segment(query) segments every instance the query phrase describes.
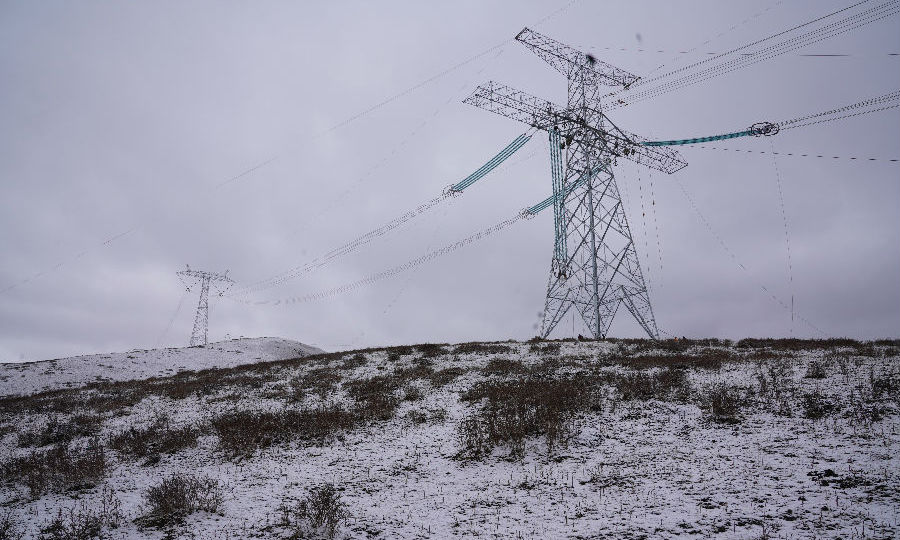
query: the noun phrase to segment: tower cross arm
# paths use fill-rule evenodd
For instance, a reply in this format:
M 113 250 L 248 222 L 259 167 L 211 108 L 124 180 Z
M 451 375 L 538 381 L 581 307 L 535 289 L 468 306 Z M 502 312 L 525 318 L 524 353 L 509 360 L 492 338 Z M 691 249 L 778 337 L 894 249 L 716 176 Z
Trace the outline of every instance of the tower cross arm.
M 665 146 L 647 146 L 643 144 L 649 140 L 645 138 L 628 132 L 617 127 L 605 117 L 609 125 L 608 136 L 615 140 L 613 149 L 616 154 L 640 165 L 671 174 L 683 169 L 688 165 L 677 151 Z
M 514 39 L 522 43 L 538 56 L 549 64 L 569 79 L 574 78 L 580 73 L 586 83 L 594 85 L 619 86 L 627 87 L 639 79 L 639 77 L 566 45 L 525 27 Z
M 177 272 L 178 275 L 202 279 L 208 279 L 211 281 L 221 281 L 233 283 L 233 280 L 227 276 L 227 271 L 223 273 L 206 271 L 191 270 L 188 266 L 188 269 Z
M 537 128 L 546 130 L 560 122 L 563 115 L 564 108 L 537 97 L 494 81 L 490 81 L 477 87 L 473 94 L 466 98 L 463 102 L 513 119 Z

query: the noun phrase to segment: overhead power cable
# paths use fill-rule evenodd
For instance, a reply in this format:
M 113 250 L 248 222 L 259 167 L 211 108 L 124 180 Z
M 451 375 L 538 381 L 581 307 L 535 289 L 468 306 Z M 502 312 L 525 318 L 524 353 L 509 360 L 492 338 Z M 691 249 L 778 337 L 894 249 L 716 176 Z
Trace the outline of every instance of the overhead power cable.
M 681 55 L 694 53 L 694 51 L 659 50 L 639 48 L 619 47 L 606 46 L 604 47 L 591 47 L 590 50 L 600 50 L 624 52 L 658 53 L 665 54 L 679 54 Z M 858 57 L 863 56 L 872 57 L 876 54 L 865 55 L 854 53 L 796 53 L 792 56 L 803 57 L 816 57 L 821 58 L 844 57 Z M 755 53 L 745 53 L 699 52 L 695 54 L 700 54 L 708 56 L 719 56 L 727 54 L 738 54 L 744 56 L 750 56 Z M 879 53 L 877 56 L 884 57 L 895 57 L 900 56 L 900 53 Z
M 439 257 L 443 256 L 487 237 L 506 228 L 522 219 L 530 218 L 552 205 L 555 197 L 564 197 L 573 190 L 588 180 L 588 175 L 584 174 L 577 180 L 572 182 L 566 189 L 531 207 L 523 210 L 516 215 L 495 225 L 439 250 L 434 251 L 395 267 L 369 276 L 360 280 L 316 293 L 262 301 L 240 300 L 233 295 L 228 297 L 244 304 L 255 305 L 287 305 L 327 298 L 341 293 L 348 292 L 413 268 Z M 594 170 L 594 174 L 602 170 L 605 166 L 597 166 Z
M 738 266 L 746 272 L 750 273 L 749 269 L 738 259 L 734 251 L 731 250 L 697 206 L 694 200 L 688 193 L 683 185 L 679 180 L 677 176 L 673 175 L 672 177 L 695 212 L 701 221 L 713 236 L 720 246 L 733 261 Z M 769 297 L 789 313 L 822 335 L 828 338 L 828 334 L 801 315 L 794 310 L 759 281 L 751 278 Z
M 736 30 L 737 28 L 742 27 L 766 13 L 782 4 L 785 0 L 780 0 L 775 3 L 770 5 L 764 9 L 747 18 L 740 22 L 733 25 L 728 29 L 720 32 L 698 45 L 683 53 L 680 53 L 669 61 L 659 65 L 647 74 L 652 75 L 666 66 L 670 62 L 678 61 L 684 54 L 689 54 L 695 52 L 696 50 L 709 44 L 713 41 Z
M 339 294 L 351 291 L 416 267 L 427 262 L 462 248 L 487 237 L 506 228 L 524 218 L 524 213 L 520 213 L 495 225 L 439 250 L 434 251 L 400 265 L 372 275 L 357 281 L 329 289 L 322 292 L 263 301 L 236 300 L 244 304 L 253 305 L 289 305 L 327 298 Z
M 451 73 L 495 51 L 512 42 L 514 38 L 509 38 L 477 53 L 468 58 L 453 65 L 341 121 L 322 132 L 317 137 L 333 132 Z M 146 219 L 134 226 L 124 231 L 113 235 L 99 243 L 71 257 L 63 259 L 54 265 L 38 272 L 0 289 L 0 295 L 58 270 L 64 266 L 77 260 L 104 246 L 117 241 L 143 226 L 150 219 Z M 248 177 L 254 172 L 278 160 L 280 156 L 276 155 L 258 163 L 238 174 L 228 178 L 216 185 L 213 189 L 220 189 L 242 178 Z M 538 20 L 533 25 L 538 26 L 555 17 L 579 1 L 572 0 Z
M 831 159 L 842 159 L 860 161 L 871 161 L 896 162 L 900 162 L 899 158 L 868 158 L 841 156 L 835 156 L 819 154 L 788 152 L 774 152 L 758 150 L 727 148 L 710 146 L 698 145 L 693 148 L 708 149 L 723 151 L 748 153 L 780 155 L 798 157 L 809 157 Z
M 231 296 L 241 296 L 273 287 L 289 281 L 323 266 L 332 260 L 349 254 L 375 239 L 384 235 L 454 196 L 459 194 L 492 171 L 525 145 L 531 138 L 530 132 L 519 136 L 481 167 L 461 181 L 452 185 L 440 196 L 430 200 L 377 228 L 370 231 L 315 259 L 269 278 L 261 280 L 236 292 Z
M 629 94 L 627 100 L 619 99 L 613 101 L 605 108 L 615 109 L 692 85 L 778 56 L 891 16 L 900 12 L 900 0 L 893 0 L 821 27 L 763 48 L 750 55 L 737 57 L 683 76 L 658 86 Z M 727 55 L 723 54 L 679 69 L 646 81 L 638 81 L 635 85 L 641 84 L 645 85 L 652 81 L 659 80 L 696 67 Z M 841 10 L 781 33 L 745 46 L 740 49 L 749 47 L 850 9 Z
M 631 85 L 632 89 L 647 85 L 682 72 L 690 70 L 705 64 L 747 49 L 765 42 L 790 33 L 801 28 L 811 25 L 864 4 L 870 0 L 865 0 L 815 19 L 761 39 L 703 60 L 676 69 L 651 78 L 642 79 Z M 615 95 L 627 90 L 622 89 L 610 95 Z M 706 41 L 702 46 L 710 41 Z
M 900 105 L 900 91 L 896 91 L 847 106 L 794 119 L 780 122 L 778 124 L 781 129 L 790 129 L 807 126 L 824 122 L 847 118 L 864 114 L 896 108 Z
M 790 239 L 787 216 L 785 205 L 780 172 L 776 156 L 774 152 L 774 144 L 771 139 L 769 141 L 772 152 L 772 158 L 775 174 L 775 178 L 783 221 L 785 238 L 785 244 L 787 256 L 788 276 L 788 283 L 791 296 L 790 311 L 791 319 L 790 336 L 793 337 L 795 313 L 795 292 L 793 276 L 793 269 Z
M 780 131 L 822 123 L 900 107 L 900 90 L 842 107 L 789 120 L 781 121 L 776 123 L 768 122 L 760 122 L 743 131 L 724 134 L 687 139 L 652 141 L 645 141 L 637 144 L 650 147 L 688 145 L 743 137 L 748 136 L 775 135 Z

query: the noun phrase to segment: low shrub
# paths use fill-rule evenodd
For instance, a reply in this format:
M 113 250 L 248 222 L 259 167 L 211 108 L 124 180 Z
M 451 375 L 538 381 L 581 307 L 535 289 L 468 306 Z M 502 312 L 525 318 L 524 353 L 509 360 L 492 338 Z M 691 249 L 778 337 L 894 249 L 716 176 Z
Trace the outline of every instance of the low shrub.
M 162 395 L 176 400 L 185 399 L 193 395 L 208 395 L 213 393 L 221 384 L 219 380 L 211 380 L 207 373 L 198 374 L 195 372 L 183 372 L 175 375 L 170 378 L 159 380 L 159 387 Z
M 572 431 L 574 414 L 599 403 L 593 399 L 592 388 L 583 381 L 572 379 L 544 379 L 531 376 L 517 380 L 490 380 L 477 383 L 461 396 L 463 400 L 482 404 L 479 409 L 462 420 L 457 427 L 457 438 L 460 445 L 459 457 L 477 459 L 487 456 L 496 446 L 509 446 L 511 457 L 521 457 L 524 452 L 524 444 L 527 438 L 544 435 L 549 452 L 567 440 Z
M 817 391 L 804 394 L 801 401 L 801 406 L 804 418 L 811 419 L 820 419 L 833 413 L 838 410 L 838 405 Z
M 522 373 L 526 371 L 526 369 L 522 362 L 518 360 L 499 357 L 500 358 L 492 358 L 481 371 L 485 375 L 509 376 L 509 375 Z
M 417 425 L 423 424 L 427 422 L 442 422 L 446 420 L 447 414 L 446 409 L 440 408 L 426 410 L 415 409 L 408 411 L 405 417 L 410 423 Z
M 585 471 L 588 475 L 588 478 L 580 481 L 581 485 L 590 484 L 601 489 L 629 487 L 633 485 L 634 481 L 632 477 L 623 473 L 620 466 L 612 465 L 605 466 L 601 463 L 593 467 L 587 467 Z
M 103 420 L 101 416 L 94 414 L 76 414 L 67 421 L 61 422 L 56 417 L 52 417 L 45 426 L 39 429 L 18 434 L 18 442 L 20 447 L 40 447 L 58 444 L 66 444 L 77 438 L 95 435 L 100 430 Z
M 445 355 L 449 353 L 445 347 L 446 344 L 431 344 L 427 343 L 425 344 L 421 344 L 416 347 L 420 353 L 426 358 L 432 358 Z
M 357 401 L 357 413 L 362 417 L 368 420 L 389 420 L 393 415 L 399 403 L 397 392 L 400 386 L 400 381 L 394 376 L 375 376 L 367 379 L 359 379 L 345 383 L 344 387 L 347 391 L 348 395 Z
M 289 410 L 270 412 L 239 411 L 225 413 L 211 420 L 211 426 L 218 436 L 220 447 L 227 453 L 233 456 L 252 454 L 257 449 L 294 440 L 299 440 L 312 444 L 323 444 L 333 436 L 353 427 L 357 420 L 354 414 L 338 406 L 313 409 Z
M 628 372 L 613 375 L 610 382 L 614 385 L 621 399 L 625 401 L 636 400 L 648 400 L 653 399 L 664 400 L 685 401 L 689 398 L 691 391 L 691 386 L 685 370 L 669 367 L 669 368 L 652 372 Z
M 741 389 L 729 385 L 723 382 L 718 382 L 707 388 L 703 393 L 701 397 L 702 404 L 708 409 L 715 421 L 723 423 L 737 423 L 740 419 L 740 413 L 744 401 Z
M 144 457 L 155 454 L 173 454 L 184 448 L 196 446 L 199 430 L 192 426 L 186 426 L 179 428 L 170 428 L 167 419 L 161 418 L 146 428 L 135 428 L 134 426 L 110 436 L 107 443 L 108 447 L 116 450 L 120 453 L 136 457 Z
M 5 509 L 0 515 L 0 540 L 22 540 L 24 537 L 24 532 L 22 524 L 15 516 L 10 509 Z
M 223 492 L 217 480 L 204 476 L 194 476 L 183 473 L 175 473 L 158 484 L 147 489 L 144 498 L 147 512 L 137 520 L 141 526 L 159 527 L 182 522 L 184 517 L 198 511 L 217 512 L 224 500 Z
M 483 343 L 473 342 L 471 343 L 465 343 L 457 345 L 452 352 L 454 354 L 480 354 L 485 355 L 504 354 L 513 352 L 513 348 L 507 345 L 495 343 Z
M 367 361 L 367 356 L 361 353 L 357 353 L 352 356 L 344 358 L 340 369 L 345 370 L 351 370 L 366 365 Z
M 896 401 L 900 396 L 900 376 L 895 373 L 888 373 L 876 376 L 873 372 L 870 376 L 870 380 L 872 397 L 877 400 L 888 398 Z
M 428 379 L 433 375 L 434 371 L 431 360 L 426 358 L 420 358 L 412 366 L 399 368 L 393 372 L 393 376 L 399 384 L 419 379 Z
M 812 361 L 808 366 L 804 377 L 812 379 L 825 379 L 828 375 L 828 371 L 825 363 L 818 361 Z
M 41 529 L 39 540 L 84 540 L 109 538 L 108 531 L 119 527 L 123 517 L 121 510 L 121 502 L 116 498 L 111 490 L 107 488 L 102 491 L 101 498 L 97 507 L 92 507 L 85 503 L 65 510 L 60 508 L 55 517 Z
M 436 389 L 450 383 L 460 376 L 466 373 L 466 369 L 458 367 L 451 367 L 433 372 L 430 378 L 432 384 Z
M 424 395 L 420 388 L 416 386 L 412 385 L 407 385 L 403 390 L 403 401 L 418 401 L 423 399 Z
M 883 420 L 889 413 L 889 409 L 883 405 L 876 403 L 867 403 L 860 399 L 851 399 L 848 408 L 844 414 L 845 417 L 850 419 L 855 422 L 869 424 Z
M 756 349 L 765 348 L 796 351 L 805 350 L 828 350 L 840 347 L 844 347 L 856 349 L 862 344 L 858 341 L 853 339 L 845 338 L 813 339 L 783 338 L 746 338 L 738 341 L 735 347 L 745 349 Z
M 719 370 L 725 362 L 742 361 L 742 357 L 727 349 L 707 347 L 689 353 L 681 353 L 633 355 L 620 359 L 619 363 L 623 366 L 633 369 L 667 368 L 671 367 Z
M 394 357 L 398 359 L 403 356 L 411 355 L 415 353 L 415 349 L 411 346 L 407 345 L 403 345 L 401 346 L 391 347 L 385 350 L 389 353 L 389 358 Z
M 84 487 L 90 487 L 104 476 L 107 464 L 105 450 L 99 439 L 95 438 L 82 445 L 70 448 L 64 444 L 59 444 L 47 450 L 36 450 L 25 456 L 11 459 L 0 466 L 3 482 L 11 484 L 20 483 L 29 489 L 31 497 L 36 498 L 47 492 L 57 492 Z
M 544 343 L 534 342 L 529 345 L 529 352 L 544 355 L 548 355 L 559 354 L 561 347 L 561 343 Z
M 291 398 L 295 401 L 302 401 L 308 392 L 312 392 L 318 395 L 323 400 L 330 394 L 335 391 L 337 385 L 342 381 L 343 377 L 334 368 L 327 367 L 313 369 L 294 379 L 291 384 Z
M 652 341 L 642 340 L 641 345 L 637 350 L 646 349 L 655 349 L 678 353 L 686 352 L 693 344 L 690 340 L 682 339 L 665 339 Z
M 278 510 L 281 515 L 281 525 L 293 530 L 293 538 L 307 538 L 313 535 L 320 535 L 332 540 L 342 524 L 346 523 L 349 513 L 336 488 L 331 484 L 326 483 L 312 487 L 306 498 L 293 505 L 284 501 Z

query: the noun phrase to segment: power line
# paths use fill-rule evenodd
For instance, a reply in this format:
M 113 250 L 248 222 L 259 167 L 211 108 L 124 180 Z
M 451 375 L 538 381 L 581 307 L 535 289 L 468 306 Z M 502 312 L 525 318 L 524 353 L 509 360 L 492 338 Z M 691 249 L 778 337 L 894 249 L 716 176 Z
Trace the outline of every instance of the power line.
M 734 252 L 729 248 L 721 237 L 712 226 L 708 219 L 702 213 L 692 197 L 688 193 L 684 186 L 679 180 L 677 176 L 673 175 L 672 177 L 687 200 L 699 218 L 716 240 L 720 246 L 733 261 L 733 262 L 743 270 L 749 273 L 749 269 L 739 260 Z M 754 280 L 759 287 L 770 297 L 785 310 L 794 314 L 797 318 L 827 338 L 829 335 L 794 310 L 772 292 L 763 284 L 757 280 Z
M 797 30 L 856 7 L 870 1 L 864 0 L 855 4 L 805 23 L 793 27 L 789 29 L 769 36 L 707 59 L 688 65 L 649 79 L 638 81 L 635 85 L 635 87 L 646 85 L 656 81 L 702 65 L 706 63 L 746 49 Z
M 716 35 L 709 38 L 704 42 L 683 53 L 688 54 L 694 52 L 699 48 L 707 45 L 713 41 L 747 24 L 753 20 L 758 18 L 772 9 L 782 4 L 785 0 L 779 0 L 779 1 L 758 12 L 752 16 L 734 25 L 727 30 L 721 31 Z M 655 73 L 667 65 L 668 61 L 651 70 L 649 74 Z M 681 58 L 683 54 L 680 54 L 672 59 L 668 62 L 673 62 Z
M 525 217 L 525 213 L 517 213 L 516 215 L 493 226 L 445 247 L 399 265 L 351 283 L 332 288 L 322 292 L 261 301 L 241 300 L 231 297 L 241 303 L 249 305 L 289 305 L 327 298 L 339 294 L 351 291 L 387 278 L 448 254 L 483 239 L 512 225 Z
M 775 57 L 894 15 L 898 13 L 898 0 L 893 0 L 886 3 L 821 27 L 763 48 L 747 56 L 741 56 L 681 77 L 656 87 L 630 94 L 626 100 L 614 100 L 607 105 L 606 109 L 614 109 L 648 99 L 704 81 Z M 738 51 L 819 21 L 850 9 L 846 8 L 825 16 L 734 50 L 670 72 L 651 79 L 636 81 L 635 87 L 666 78 Z M 850 8 L 864 3 L 860 2 Z
M 468 58 L 449 67 L 353 115 L 323 131 L 314 138 L 320 137 L 343 127 L 451 73 L 501 48 L 514 40 L 510 38 L 485 49 Z M 95 251 L 96 249 L 117 241 L 145 225 L 152 218 L 145 218 L 144 220 L 124 231 L 111 236 L 90 248 L 79 253 L 72 257 L 62 259 L 55 264 L 7 286 L 0 290 L 0 295 L 54 272 L 66 265 Z M 252 166 L 244 171 L 225 180 L 214 186 L 212 190 L 218 190 L 242 178 L 248 177 L 254 172 L 278 160 L 279 156 L 275 155 Z M 534 25 L 540 25 L 563 12 L 579 1 L 572 0 L 538 20 Z
M 896 53 L 860 54 L 858 53 L 796 53 L 791 56 L 802 57 L 820 57 L 824 58 L 839 57 L 874 57 L 879 56 L 890 57 L 895 57 L 900 56 L 900 54 Z M 616 52 L 632 52 L 670 54 L 689 54 L 695 52 L 692 50 L 683 51 L 679 50 L 661 50 L 637 48 L 619 47 L 606 46 L 604 47 L 591 47 L 592 51 L 597 49 Z M 734 53 L 722 52 L 699 52 L 699 54 L 710 56 L 719 56 Z M 751 56 L 755 53 L 735 53 L 744 56 Z
M 266 279 L 258 281 L 237 291 L 233 296 L 240 296 L 270 288 L 281 284 L 318 269 L 334 259 L 348 255 L 375 239 L 384 235 L 457 195 L 492 171 L 524 146 L 531 137 L 530 133 L 521 135 L 482 166 L 463 180 L 450 186 L 441 196 L 432 199 L 377 228 L 370 231 L 348 242 L 343 245 L 299 266 Z
M 770 138 L 770 147 L 772 150 L 772 159 L 774 167 L 775 177 L 782 216 L 783 220 L 789 277 L 789 288 L 791 295 L 791 301 L 790 308 L 791 320 L 790 335 L 793 336 L 793 330 L 795 310 L 794 299 L 795 301 L 795 292 L 793 276 L 793 272 L 791 248 L 787 217 L 780 173 L 776 156 L 774 153 L 774 144 Z
M 836 156 L 817 154 L 789 152 L 782 152 L 742 149 L 717 147 L 701 145 L 693 146 L 694 148 L 743 153 L 768 154 L 789 156 L 798 157 L 807 157 L 831 159 L 840 159 L 860 161 L 871 161 L 900 162 L 899 158 L 864 158 L 858 157 Z
M 159 336 L 154 344 L 154 348 L 158 348 L 162 342 L 164 338 L 170 330 L 182 307 L 184 301 L 190 289 L 186 289 L 183 293 L 174 312 L 170 318 L 166 326 L 163 331 Z

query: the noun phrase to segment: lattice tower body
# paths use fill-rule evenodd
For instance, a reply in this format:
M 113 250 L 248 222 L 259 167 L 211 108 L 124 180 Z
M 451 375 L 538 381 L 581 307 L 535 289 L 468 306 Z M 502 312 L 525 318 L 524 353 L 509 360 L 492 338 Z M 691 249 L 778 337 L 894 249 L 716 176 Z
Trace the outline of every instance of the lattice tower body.
M 671 173 L 687 165 L 669 148 L 640 146 L 644 139 L 620 130 L 602 112 L 602 86 L 632 84 L 637 77 L 525 28 L 516 38 L 568 78 L 567 106 L 563 107 L 494 82 L 480 86 L 465 102 L 520 121 L 549 132 L 551 148 L 551 175 L 553 183 L 555 239 L 541 335 L 547 337 L 571 308 L 575 309 L 595 339 L 605 338 L 617 310 L 623 304 L 650 337 L 658 340 L 659 334 L 649 296 L 612 168 L 617 158 L 624 157 L 640 164 Z
M 200 281 L 200 297 L 196 314 L 189 346 L 208 345 L 208 327 L 209 309 L 208 298 L 211 284 L 227 284 L 230 286 L 234 282 L 226 276 L 227 272 L 221 273 L 191 270 L 189 265 L 186 270 L 176 273 L 183 278 L 186 277 L 195 278 Z

